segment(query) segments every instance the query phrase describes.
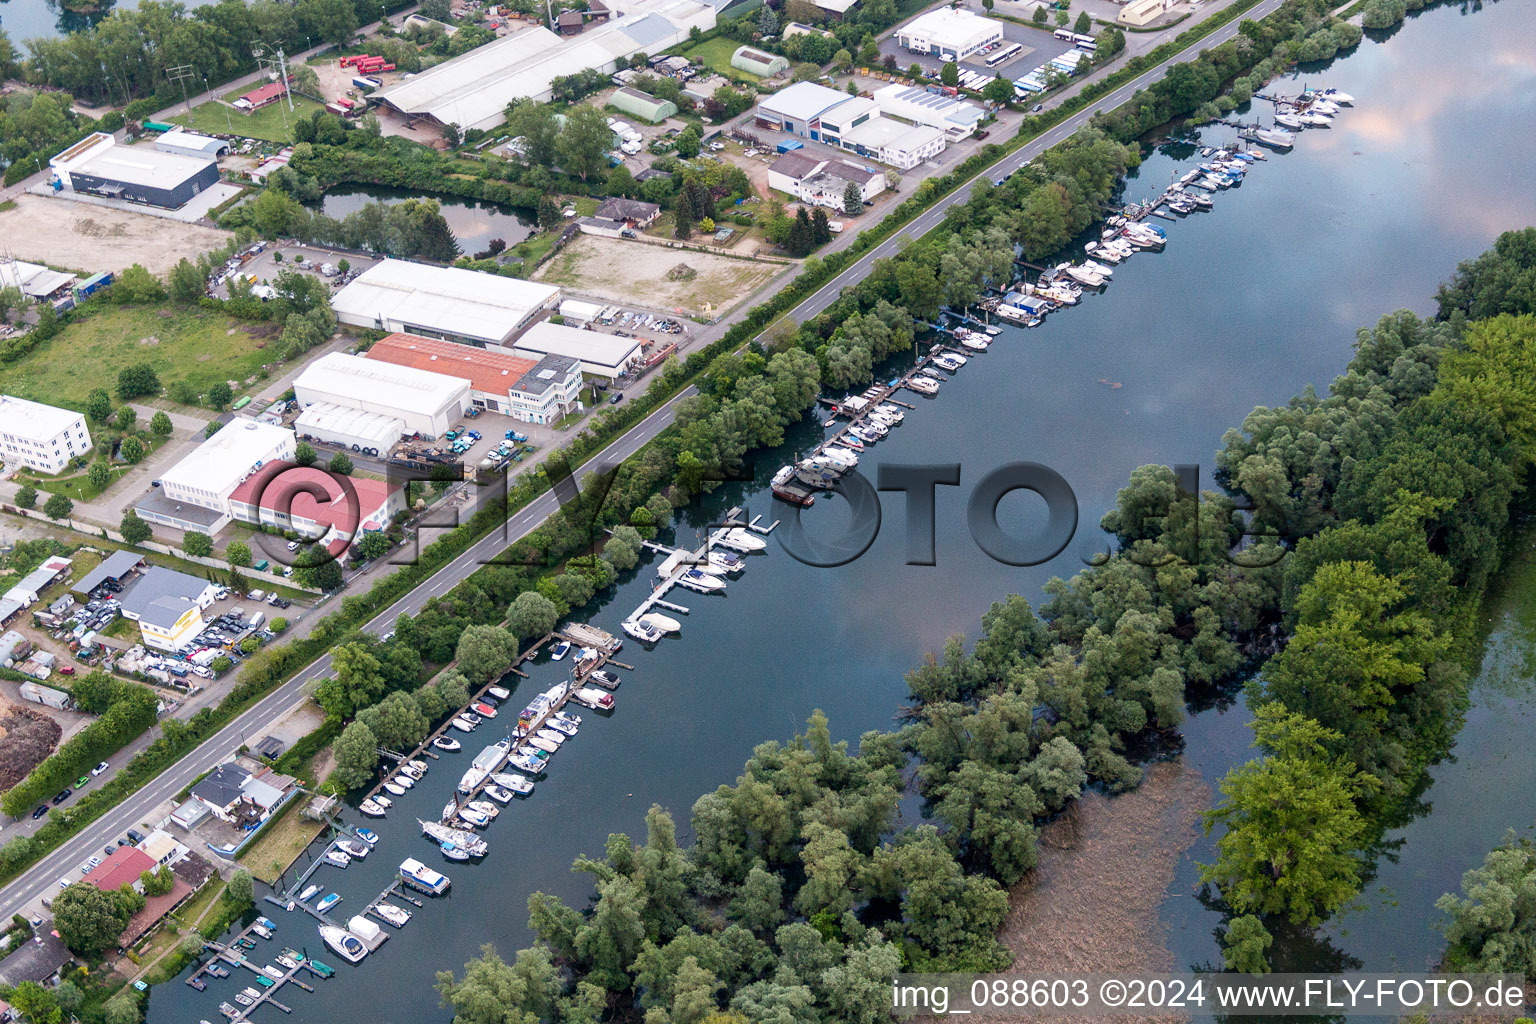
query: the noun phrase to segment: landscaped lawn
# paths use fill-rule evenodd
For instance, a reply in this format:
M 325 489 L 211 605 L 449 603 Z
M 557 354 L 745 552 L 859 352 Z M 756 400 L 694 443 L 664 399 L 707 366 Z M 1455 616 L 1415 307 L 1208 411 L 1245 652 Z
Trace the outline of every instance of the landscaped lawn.
M 239 863 L 260 880 L 272 884 L 293 861 L 325 827 L 322 823 L 305 819 L 294 807 L 300 800 L 293 799 L 276 820 L 265 825 L 261 833 L 238 858 Z
M 700 61 L 727 78 L 754 84 L 763 80 L 760 77 L 731 66 L 732 55 L 742 44 L 735 40 L 721 36 L 692 45 L 683 51 L 683 55 L 693 60 Z
M 179 380 L 188 380 L 200 394 L 218 380 L 244 380 L 256 373 L 263 364 L 276 361 L 272 343 L 281 329 L 265 322 L 244 322 L 212 310 L 106 306 L 67 325 L 56 337 L 41 345 L 16 362 L 0 367 L 0 392 L 82 411 L 89 391 L 97 386 L 113 390 L 120 370 L 140 362 L 151 364 L 164 388 Z
M 218 102 L 211 101 L 192 108 L 191 112 L 174 115 L 169 120 L 197 131 L 236 135 L 278 142 L 289 142 L 293 140 L 291 128 L 297 118 L 309 116 L 312 112 L 321 109 L 321 105 L 309 99 L 297 95 L 293 97 L 294 111 L 288 111 L 286 101 L 271 104 L 249 114 L 244 114 Z M 231 101 L 250 89 L 243 89 L 229 94 L 225 99 Z

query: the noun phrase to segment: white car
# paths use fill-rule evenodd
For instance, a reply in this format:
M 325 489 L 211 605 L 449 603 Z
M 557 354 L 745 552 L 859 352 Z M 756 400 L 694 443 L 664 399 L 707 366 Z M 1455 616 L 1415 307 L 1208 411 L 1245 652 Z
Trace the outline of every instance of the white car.
M 290 541 L 287 545 L 287 550 L 291 552 L 296 551 L 299 547 L 299 542 L 295 541 Z
M 109 770 L 109 762 L 103 761 L 96 766 L 91 772 L 92 777 L 99 776 Z

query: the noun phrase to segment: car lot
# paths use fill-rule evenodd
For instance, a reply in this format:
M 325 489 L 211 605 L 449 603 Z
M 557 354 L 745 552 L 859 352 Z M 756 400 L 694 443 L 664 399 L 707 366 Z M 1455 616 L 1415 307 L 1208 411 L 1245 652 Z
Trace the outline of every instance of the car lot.
M 1007 63 L 994 68 L 988 68 L 984 62 L 989 54 L 974 54 L 958 62 L 962 68 L 986 75 L 1001 76 L 1014 80 L 1065 52 L 1074 48 L 1072 43 L 1055 38 L 1052 33 L 1053 28 L 1041 29 L 998 19 L 998 24 L 1003 28 L 1004 46 L 1018 44 L 1022 46 L 1021 52 Z M 904 70 L 916 63 L 936 81 L 944 62 L 938 55 L 914 53 L 899 45 L 894 32 L 879 41 L 881 56 L 890 55 L 896 59 L 898 68 Z
M 239 275 L 256 278 L 255 285 L 270 285 L 284 270 L 294 270 L 324 279 L 334 290 L 374 264 L 366 257 L 303 244 L 278 245 L 259 243 L 245 251 L 253 253 L 243 263 L 233 258 L 209 285 L 209 296 L 221 299 L 228 298 L 230 278 Z M 343 259 L 349 264 L 348 272 L 342 275 L 339 265 Z M 323 272 L 326 267 L 332 268 L 332 273 Z

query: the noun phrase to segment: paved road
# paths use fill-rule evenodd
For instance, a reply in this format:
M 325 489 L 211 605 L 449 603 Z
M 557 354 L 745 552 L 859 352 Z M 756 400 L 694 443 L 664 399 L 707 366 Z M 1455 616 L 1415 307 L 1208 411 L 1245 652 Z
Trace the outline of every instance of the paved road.
M 331 660 L 327 653 L 234 720 L 171 769 L 42 860 L 19 879 L 0 890 L 0 917 L 7 917 L 56 887 L 60 877 L 78 878 L 77 866 L 126 830 L 142 822 L 157 806 L 226 758 L 238 746 L 261 733 L 266 725 L 298 703 L 311 685 L 330 674 Z M 880 244 L 791 311 L 791 316 L 802 321 L 828 308 L 845 287 L 855 284 L 870 272 L 875 260 L 897 255 L 901 235 L 917 237 L 936 227 L 955 203 L 965 201 L 980 182 L 1000 179 L 1080 129 L 1096 112 L 1115 108 L 1166 73 L 1168 68 L 1234 36 L 1241 19 L 1225 26 L 1149 70 L 1002 159 L 933 206 L 895 236 Z M 531 532 L 559 507 L 555 495 L 546 492 L 511 519 L 504 530 L 489 535 L 382 612 L 362 628 L 375 634 L 387 631 L 401 613 L 414 614 L 431 598 L 439 597 L 507 547 Z M 599 462 L 621 463 L 672 423 L 678 401 L 694 391 L 690 387 L 589 460 L 582 469 Z M 1283 0 L 1265 0 L 1243 16 L 1258 19 L 1274 11 Z
M 305 699 L 306 690 L 331 672 L 331 657 L 327 653 L 243 713 L 164 773 L 40 861 L 22 876 L 0 890 L 0 918 L 7 918 L 56 888 L 61 878 L 79 881 L 78 865 L 126 832 L 146 821 L 157 807 L 228 757 L 239 746 L 259 737 L 271 722 Z M 362 629 L 375 635 L 389 630 L 400 614 L 416 614 L 430 598 L 441 597 L 480 566 L 532 531 L 559 507 L 555 494 L 546 492 L 510 519 L 503 530 L 488 535 L 372 619 Z M 689 387 L 583 464 L 583 470 L 603 462 L 615 464 L 628 458 L 673 422 L 678 402 L 697 391 Z
M 1246 13 L 1081 110 L 1039 137 L 995 163 L 927 210 L 902 230 L 868 252 L 839 275 L 793 309 L 789 315 L 800 323 L 823 312 L 838 298 L 844 288 L 855 284 L 870 273 L 875 260 L 894 257 L 900 252 L 902 236 L 919 237 L 937 226 L 955 204 L 967 201 L 977 185 L 983 182 L 994 183 L 1067 138 L 1086 125 L 1095 114 L 1116 108 L 1127 102 L 1135 92 L 1162 78 L 1172 65 L 1193 59 L 1200 51 L 1212 48 L 1236 35 L 1243 18 L 1260 19 L 1278 9 L 1282 0 L 1265 0 Z

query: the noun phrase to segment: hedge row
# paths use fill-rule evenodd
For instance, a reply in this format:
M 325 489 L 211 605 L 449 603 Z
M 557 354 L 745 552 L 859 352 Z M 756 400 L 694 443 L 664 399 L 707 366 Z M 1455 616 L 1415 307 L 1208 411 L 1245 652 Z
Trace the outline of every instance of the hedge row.
M 0 808 L 8 815 L 18 818 L 27 813 L 33 804 L 46 799 L 66 787 L 151 727 L 156 721 L 156 697 L 143 687 L 125 687 L 123 695 L 102 715 L 35 768 L 29 775 L 0 798 Z

